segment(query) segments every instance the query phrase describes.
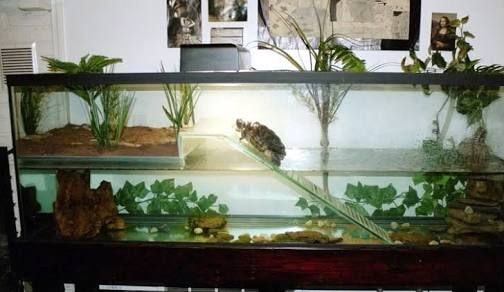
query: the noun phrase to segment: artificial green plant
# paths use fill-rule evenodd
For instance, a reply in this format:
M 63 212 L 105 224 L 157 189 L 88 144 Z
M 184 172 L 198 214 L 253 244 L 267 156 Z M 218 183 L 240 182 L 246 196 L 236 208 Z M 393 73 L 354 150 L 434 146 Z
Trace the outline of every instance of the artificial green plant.
M 455 50 L 451 52 L 451 61 L 447 62 L 439 50 L 433 51 L 430 47 L 428 53 L 428 57 L 424 60 L 419 59 L 414 51 L 410 51 L 411 64 L 406 64 L 407 58 L 403 58 L 401 65 L 403 71 L 410 73 L 419 73 L 428 71 L 433 67 L 441 70 L 445 73 L 497 74 L 504 73 L 504 66 L 494 64 L 492 65 L 479 65 L 480 59 L 472 59 L 468 54 L 473 50 L 473 46 L 468 41 L 476 36 L 465 29 L 464 25 L 468 23 L 469 17 L 467 16 L 462 18 L 451 21 L 450 26 L 457 28 L 457 32 L 452 36 L 455 43 Z M 454 109 L 459 113 L 465 115 L 469 126 L 476 125 L 482 128 L 486 128 L 483 115 L 483 110 L 493 102 L 499 98 L 499 86 L 475 85 L 444 85 L 440 88 L 447 96 L 447 98 L 438 112 L 436 116 L 435 124 L 437 137 L 434 142 L 442 145 L 451 119 L 452 113 Z M 448 112 L 444 124 L 440 130 L 439 119 L 439 115 L 448 102 L 449 104 Z M 428 85 L 423 85 L 424 94 L 430 94 L 431 91 Z
M 166 179 L 161 181 L 157 180 L 147 188 L 144 181 L 134 185 L 127 181 L 122 188 L 119 189 L 115 195 L 115 200 L 118 205 L 120 211 L 126 211 L 130 214 L 143 215 L 141 214 L 156 215 L 164 215 L 162 214 L 193 216 L 212 215 L 218 214 L 222 215 L 226 215 L 229 210 L 226 204 L 217 204 L 218 197 L 214 194 L 210 194 L 206 196 L 198 196 L 197 192 L 193 187 L 192 183 L 188 183 L 184 185 L 176 185 L 174 179 Z
M 366 216 L 382 216 L 401 217 L 405 215 L 409 210 L 417 216 L 425 216 L 446 217 L 448 203 L 462 197 L 465 197 L 466 183 L 466 179 L 458 176 L 434 174 L 420 174 L 413 177 L 413 186 L 409 186 L 407 191 L 400 192 L 392 184 L 382 187 L 375 185 L 366 185 L 359 182 L 356 184 L 347 184 L 343 199 L 346 205 Z M 299 207 L 303 210 L 308 210 L 312 216 L 331 215 L 331 210 L 324 209 L 315 202 L 309 202 L 301 197 L 295 205 Z
M 110 85 L 67 85 L 68 90 L 80 97 L 87 105 L 91 131 L 98 145 L 107 147 L 117 145 L 120 141 L 124 128 L 127 123 L 134 99 L 133 95 L 121 90 L 118 86 Z M 120 58 L 111 58 L 99 55 L 86 55 L 81 58 L 79 63 L 67 62 L 52 58 L 44 57 L 42 58 L 47 61 L 49 70 L 55 72 L 62 72 L 70 74 L 90 73 L 95 74 L 105 73 L 109 66 L 122 62 Z
M 163 84 L 167 105 L 162 107 L 166 116 L 171 123 L 177 137 L 181 129 L 192 123 L 194 125 L 195 121 L 194 113 L 195 107 L 199 98 L 199 86 L 195 84 L 179 83 L 181 84 L 171 83 Z M 165 72 L 164 68 L 162 65 L 160 71 Z
M 47 93 L 45 89 L 41 87 L 21 87 L 20 109 L 21 117 L 24 131 L 26 135 L 32 135 L 37 134 L 38 129 L 40 121 L 42 117 L 42 109 Z

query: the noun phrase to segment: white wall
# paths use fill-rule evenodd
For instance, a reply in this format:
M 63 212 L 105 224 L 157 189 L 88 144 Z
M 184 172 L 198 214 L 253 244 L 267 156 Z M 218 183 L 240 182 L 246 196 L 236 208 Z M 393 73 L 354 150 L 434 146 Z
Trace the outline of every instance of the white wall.
M 87 53 L 100 54 L 124 58 L 124 64 L 116 66 L 117 71 L 126 72 L 158 72 L 161 59 L 165 64 L 167 69 L 178 68 L 179 49 L 167 49 L 166 25 L 166 0 L 150 0 L 146 1 L 136 0 L 89 0 L 87 1 L 65 1 L 64 7 L 65 19 L 65 36 L 67 47 L 68 59 L 76 60 Z M 495 33 L 495 29 L 504 26 L 504 20 L 501 16 L 504 12 L 504 2 L 499 0 L 487 0 L 483 2 L 467 0 L 422 0 L 422 9 L 420 49 L 425 53 L 429 44 L 431 12 L 451 12 L 456 13 L 460 16 L 470 15 L 471 19 L 467 29 L 476 35 L 477 39 L 473 41 L 475 49 L 474 56 L 481 58 L 483 63 L 504 63 L 504 58 L 501 53 L 504 48 L 504 36 Z M 258 69 L 279 69 L 286 66 L 284 62 L 279 62 L 277 57 L 269 52 L 262 51 L 253 53 L 253 65 Z M 373 52 L 360 52 L 359 55 L 366 58 L 369 65 L 391 62 L 399 62 L 406 52 L 385 52 L 375 51 Z M 246 30 L 248 34 L 247 41 L 254 41 L 253 33 L 256 29 L 257 17 L 256 13 L 250 13 Z M 252 12 L 256 0 L 249 0 L 249 11 Z M 388 69 L 398 71 L 398 67 Z M 275 61 L 270 60 L 275 57 Z
M 45 55 L 52 56 L 54 51 L 52 24 L 52 14 L 48 11 L 42 11 L 24 12 L 19 10 L 17 6 L 18 2 L 13 0 L 0 0 L 0 48 L 30 47 L 34 42 L 36 45 L 36 49 L 39 55 Z M 8 96 L 7 88 L 4 84 L 0 84 L 0 146 L 12 147 L 11 128 L 9 115 Z M 14 173 L 13 161 L 11 161 L 11 173 Z M 14 215 L 18 216 L 18 210 L 16 207 Z M 14 194 L 14 203 L 17 203 L 16 196 Z M 17 187 L 13 180 L 13 188 Z M 46 68 L 42 68 L 43 73 Z M 41 63 L 40 57 L 38 62 Z M 19 229 L 19 221 L 17 225 Z

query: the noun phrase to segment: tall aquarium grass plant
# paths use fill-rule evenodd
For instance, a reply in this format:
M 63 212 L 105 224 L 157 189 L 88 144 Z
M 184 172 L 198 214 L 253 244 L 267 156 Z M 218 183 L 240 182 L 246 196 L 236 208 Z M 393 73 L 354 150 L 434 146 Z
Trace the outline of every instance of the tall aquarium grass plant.
M 100 89 L 99 100 L 100 98 L 100 104 L 95 100 L 90 103 L 88 114 L 92 133 L 96 140 L 98 145 L 103 146 L 114 146 L 119 144 L 125 126 L 126 126 L 131 108 L 134 100 L 134 96 L 121 90 L 116 86 L 105 86 Z
M 33 135 L 37 133 L 42 116 L 42 109 L 47 93 L 43 88 L 39 87 L 22 87 L 21 90 L 20 107 L 21 117 L 23 124 L 23 129 L 26 135 Z
M 122 90 L 117 86 L 113 85 L 100 86 L 67 86 L 68 90 L 80 97 L 87 106 L 91 131 L 96 140 L 97 145 L 101 147 L 108 147 L 118 145 L 124 129 L 128 121 L 129 115 L 134 102 L 134 96 Z M 53 58 L 43 57 L 47 61 L 49 70 L 55 72 L 62 72 L 71 74 L 88 73 L 98 74 L 108 72 L 107 68 L 115 64 L 123 61 L 118 58 L 110 58 L 105 56 L 95 55 L 86 55 L 80 59 L 80 63 L 65 62 Z
M 185 83 L 177 84 L 170 84 L 168 83 L 163 85 L 167 104 L 166 106 L 162 106 L 164 112 L 166 116 L 171 123 L 177 138 L 181 128 L 182 129 L 190 124 L 195 124 L 195 118 L 194 113 L 195 107 L 199 98 L 199 86 L 196 84 L 189 84 Z M 162 65 L 160 71 L 165 72 L 164 68 Z

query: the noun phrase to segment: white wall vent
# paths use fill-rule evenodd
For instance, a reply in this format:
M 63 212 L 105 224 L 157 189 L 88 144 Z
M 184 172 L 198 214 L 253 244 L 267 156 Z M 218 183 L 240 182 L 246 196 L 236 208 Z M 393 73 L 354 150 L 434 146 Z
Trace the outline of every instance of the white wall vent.
M 30 47 L 10 48 L 4 48 L 0 49 L 0 59 L 3 83 L 6 84 L 6 80 L 5 76 L 13 74 L 32 74 L 38 71 L 36 59 L 35 44 Z

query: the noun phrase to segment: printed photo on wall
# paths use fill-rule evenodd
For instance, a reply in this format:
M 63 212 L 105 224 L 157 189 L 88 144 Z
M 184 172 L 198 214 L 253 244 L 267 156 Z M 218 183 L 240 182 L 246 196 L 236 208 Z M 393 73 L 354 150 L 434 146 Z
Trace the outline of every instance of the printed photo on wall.
M 209 0 L 209 21 L 212 22 L 240 21 L 247 21 L 247 0 Z
M 180 47 L 181 44 L 194 44 L 201 43 L 201 0 L 167 0 L 167 10 L 168 26 L 167 30 L 168 38 L 168 48 Z
M 455 49 L 455 36 L 456 32 L 455 28 L 450 25 L 451 22 L 457 18 L 457 14 L 453 13 L 432 13 L 431 30 L 431 49 L 436 50 L 451 51 Z
M 316 1 L 296 0 L 259 0 L 259 17 L 258 30 L 259 40 L 275 44 L 283 49 L 295 49 L 304 47 L 296 36 L 295 30 L 287 26 L 285 19 L 290 18 L 294 19 L 299 27 L 313 45 L 317 46 L 321 32 L 326 36 L 337 33 L 344 36 L 337 40 L 345 45 L 357 50 L 408 49 L 414 46 L 418 38 L 420 14 L 419 0 L 381 0 L 377 1 L 361 0 L 348 1 L 336 0 L 320 0 Z M 387 45 L 394 40 L 398 45 Z

